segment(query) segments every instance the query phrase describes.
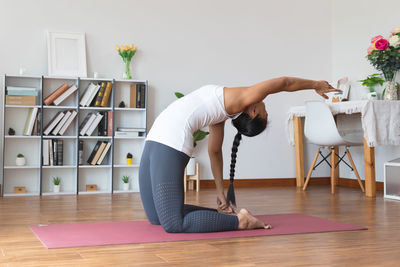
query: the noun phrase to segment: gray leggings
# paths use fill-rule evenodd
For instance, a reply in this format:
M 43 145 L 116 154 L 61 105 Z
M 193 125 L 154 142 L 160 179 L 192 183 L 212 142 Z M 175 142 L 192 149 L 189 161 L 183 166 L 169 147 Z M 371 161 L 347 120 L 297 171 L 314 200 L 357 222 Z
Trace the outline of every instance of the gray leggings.
M 146 141 L 140 164 L 139 175 L 139 184 L 141 197 L 146 214 L 151 224 L 161 225 L 165 231 L 171 233 L 188 232 L 214 232 L 234 230 L 238 230 L 238 221 L 237 216 L 221 214 L 214 209 L 184 204 L 184 198 L 183 179 L 184 171 L 189 159 L 187 155 L 168 146 L 152 141 Z

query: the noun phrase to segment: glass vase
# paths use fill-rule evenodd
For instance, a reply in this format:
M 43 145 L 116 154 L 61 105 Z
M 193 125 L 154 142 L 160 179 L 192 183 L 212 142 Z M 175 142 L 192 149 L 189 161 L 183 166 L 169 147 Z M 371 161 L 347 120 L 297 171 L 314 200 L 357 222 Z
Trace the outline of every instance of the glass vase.
M 385 88 L 384 100 L 396 100 L 398 99 L 397 86 L 396 82 L 393 80 L 388 82 L 387 81 Z
M 123 79 L 132 79 L 132 77 L 130 67 L 131 59 L 125 59 L 123 60 L 125 64 L 125 70 L 123 74 Z

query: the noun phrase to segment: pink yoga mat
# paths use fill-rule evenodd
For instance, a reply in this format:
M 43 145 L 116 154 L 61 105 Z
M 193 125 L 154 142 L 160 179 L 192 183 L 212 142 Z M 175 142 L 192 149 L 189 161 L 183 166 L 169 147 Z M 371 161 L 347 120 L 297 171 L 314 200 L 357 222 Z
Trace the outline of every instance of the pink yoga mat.
M 57 224 L 45 226 L 30 226 L 31 229 L 43 244 L 46 248 L 58 248 L 105 245 L 119 244 L 142 243 L 180 241 L 229 238 L 292 234 L 324 232 L 355 230 L 365 230 L 366 228 L 319 218 L 302 214 L 277 214 L 275 215 L 262 215 L 257 217 L 272 225 L 273 229 L 267 230 L 263 229 L 221 232 L 207 233 L 166 233 L 161 226 L 152 225 L 147 221 L 106 222 L 83 223 L 73 224 Z

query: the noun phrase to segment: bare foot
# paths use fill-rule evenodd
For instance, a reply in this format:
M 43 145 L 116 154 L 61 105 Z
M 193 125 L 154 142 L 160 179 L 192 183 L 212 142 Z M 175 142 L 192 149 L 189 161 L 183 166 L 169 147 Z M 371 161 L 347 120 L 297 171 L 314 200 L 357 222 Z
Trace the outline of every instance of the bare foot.
M 238 218 L 239 222 L 238 228 L 239 230 L 243 230 L 248 229 L 246 230 L 253 229 L 262 229 L 262 228 L 266 229 L 270 229 L 272 227 L 269 225 L 265 225 L 264 222 L 263 222 L 250 214 L 246 209 L 241 209 L 239 213 L 237 213 Z

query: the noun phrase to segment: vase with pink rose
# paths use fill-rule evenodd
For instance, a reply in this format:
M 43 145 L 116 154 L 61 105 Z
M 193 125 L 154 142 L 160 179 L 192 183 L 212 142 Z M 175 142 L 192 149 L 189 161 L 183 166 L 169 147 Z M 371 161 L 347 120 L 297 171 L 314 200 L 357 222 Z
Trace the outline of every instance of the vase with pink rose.
M 400 26 L 392 30 L 390 35 L 386 38 L 380 35 L 372 38 L 370 47 L 368 49 L 368 53 L 367 58 L 372 65 L 378 70 L 381 71 L 386 81 L 385 91 L 384 89 L 383 96 L 384 100 L 398 100 L 398 86 L 395 80 L 396 78 L 396 74 L 400 69 Z

